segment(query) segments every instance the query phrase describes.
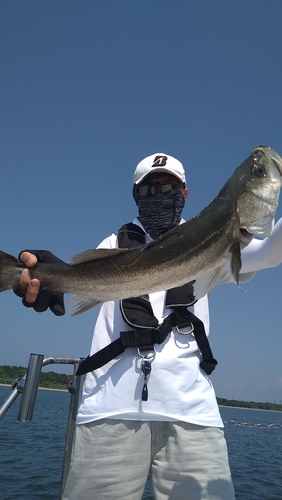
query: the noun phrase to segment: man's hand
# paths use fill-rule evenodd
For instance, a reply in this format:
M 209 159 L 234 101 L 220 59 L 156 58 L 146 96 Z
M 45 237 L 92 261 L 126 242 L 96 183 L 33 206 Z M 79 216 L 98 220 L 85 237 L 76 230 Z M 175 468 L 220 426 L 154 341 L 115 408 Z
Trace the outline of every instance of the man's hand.
M 21 274 L 20 279 L 20 290 L 23 294 L 25 304 L 32 306 L 37 299 L 40 289 L 40 284 L 39 280 L 35 279 L 31 279 L 31 275 L 29 269 L 24 269 Z M 29 267 L 34 267 L 37 263 L 37 259 L 35 255 L 29 252 L 22 252 L 20 255 L 20 259 L 23 263 Z
M 40 286 L 40 281 L 37 279 L 32 279 L 30 271 L 28 269 L 24 269 L 21 274 L 19 284 L 14 287 L 14 293 L 18 296 L 22 298 L 23 305 L 27 307 L 33 307 L 34 311 L 41 312 L 45 311 L 49 308 L 54 314 L 58 316 L 65 314 L 64 299 L 64 295 L 61 293 L 52 291 L 48 288 Z M 40 262 L 49 263 L 58 263 L 63 262 L 50 252 L 43 250 L 26 250 L 20 253 L 19 258 L 24 264 L 31 268 Z

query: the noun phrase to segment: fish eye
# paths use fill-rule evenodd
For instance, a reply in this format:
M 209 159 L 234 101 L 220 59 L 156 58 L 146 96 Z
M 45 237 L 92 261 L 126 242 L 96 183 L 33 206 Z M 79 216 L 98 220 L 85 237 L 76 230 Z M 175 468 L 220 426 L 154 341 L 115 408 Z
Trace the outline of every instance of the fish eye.
M 260 166 L 256 165 L 254 165 L 253 170 L 254 174 L 258 177 L 262 177 L 266 174 L 265 173 L 264 169 Z

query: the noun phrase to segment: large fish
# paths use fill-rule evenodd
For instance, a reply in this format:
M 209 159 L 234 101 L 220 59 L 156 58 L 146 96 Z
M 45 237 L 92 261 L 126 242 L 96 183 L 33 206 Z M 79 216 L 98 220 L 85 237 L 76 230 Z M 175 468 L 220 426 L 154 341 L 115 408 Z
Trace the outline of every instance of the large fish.
M 85 251 L 73 257 L 68 264 L 47 264 L 39 263 L 30 270 L 32 277 L 40 280 L 42 286 L 64 293 L 75 294 L 72 311 L 72 315 L 81 313 L 100 303 L 149 293 L 176 287 L 205 275 L 213 277 L 229 259 L 234 279 L 238 284 L 241 262 L 240 252 L 251 240 L 254 235 L 264 238 L 270 235 L 273 227 L 275 214 L 278 204 L 282 175 L 282 159 L 273 149 L 263 146 L 253 148 L 252 153 L 237 169 L 212 202 L 196 216 L 152 242 L 134 249 L 98 249 Z M 13 288 L 19 280 L 20 273 L 25 266 L 14 257 L 0 250 L 0 291 Z

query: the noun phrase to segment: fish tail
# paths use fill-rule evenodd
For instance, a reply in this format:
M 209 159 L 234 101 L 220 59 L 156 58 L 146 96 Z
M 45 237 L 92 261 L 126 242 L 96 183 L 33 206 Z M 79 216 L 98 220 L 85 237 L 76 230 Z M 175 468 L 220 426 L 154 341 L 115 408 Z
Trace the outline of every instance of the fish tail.
M 5 252 L 0 250 L 0 292 L 2 292 L 11 289 L 18 283 L 20 274 L 24 266 L 20 262 L 17 258 Z

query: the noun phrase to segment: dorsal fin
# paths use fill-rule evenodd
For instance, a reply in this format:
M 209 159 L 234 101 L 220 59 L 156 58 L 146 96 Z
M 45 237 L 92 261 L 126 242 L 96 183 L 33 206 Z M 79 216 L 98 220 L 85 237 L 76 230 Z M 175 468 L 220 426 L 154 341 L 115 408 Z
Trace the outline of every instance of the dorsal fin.
M 123 253 L 128 250 L 122 249 L 118 249 L 115 248 L 111 249 L 92 249 L 85 251 L 82 252 L 71 257 L 69 261 L 72 264 L 78 264 L 88 262 L 92 260 L 101 259 L 111 256 Z

